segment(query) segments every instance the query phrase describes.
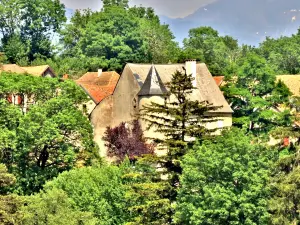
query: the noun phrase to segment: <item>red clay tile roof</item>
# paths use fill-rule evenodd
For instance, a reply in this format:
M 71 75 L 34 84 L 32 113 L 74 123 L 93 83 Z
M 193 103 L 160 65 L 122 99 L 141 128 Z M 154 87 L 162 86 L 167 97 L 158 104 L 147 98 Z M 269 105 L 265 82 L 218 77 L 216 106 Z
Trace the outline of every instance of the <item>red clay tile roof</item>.
M 215 76 L 213 77 L 218 86 L 220 87 L 224 80 L 224 76 Z
M 98 76 L 98 72 L 88 72 L 75 82 L 78 84 L 82 87 L 93 100 L 96 104 L 100 103 L 102 100 L 108 96 L 112 95 L 114 91 L 120 76 L 118 73 L 114 72 L 102 72 L 99 78 Z

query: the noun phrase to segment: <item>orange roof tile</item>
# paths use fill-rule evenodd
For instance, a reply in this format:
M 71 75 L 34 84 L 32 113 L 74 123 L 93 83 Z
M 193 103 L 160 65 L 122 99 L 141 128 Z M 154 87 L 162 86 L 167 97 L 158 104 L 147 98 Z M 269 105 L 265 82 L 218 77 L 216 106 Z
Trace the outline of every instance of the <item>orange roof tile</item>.
M 110 95 L 112 95 L 114 91 L 120 76 L 118 73 L 114 72 L 102 72 L 100 76 L 98 76 L 98 72 L 88 72 L 76 81 L 76 83 L 80 85 L 87 93 L 93 100 L 96 104 L 100 103 L 103 99 Z
M 218 86 L 220 87 L 224 80 L 224 76 L 215 76 L 213 77 Z

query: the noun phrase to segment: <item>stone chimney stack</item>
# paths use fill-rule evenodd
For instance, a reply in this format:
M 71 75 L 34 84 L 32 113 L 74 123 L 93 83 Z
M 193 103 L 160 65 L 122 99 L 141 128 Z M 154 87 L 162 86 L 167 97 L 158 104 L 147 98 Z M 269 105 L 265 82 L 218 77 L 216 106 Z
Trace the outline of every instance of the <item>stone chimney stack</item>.
M 187 75 L 193 74 L 192 75 L 193 79 L 194 78 L 193 82 L 193 86 L 196 87 L 197 87 L 196 72 L 197 74 L 196 69 L 196 60 L 187 60 L 185 63 L 185 67 Z
M 102 73 L 102 69 L 98 69 L 98 77 L 100 77 Z

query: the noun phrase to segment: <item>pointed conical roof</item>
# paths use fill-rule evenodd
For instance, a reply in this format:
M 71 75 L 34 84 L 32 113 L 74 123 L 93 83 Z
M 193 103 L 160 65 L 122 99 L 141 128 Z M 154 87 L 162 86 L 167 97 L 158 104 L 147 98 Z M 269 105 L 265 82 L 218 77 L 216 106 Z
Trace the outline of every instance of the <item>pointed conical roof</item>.
M 155 95 L 165 95 L 167 92 L 167 90 L 164 85 L 154 65 L 152 65 L 150 69 L 146 79 L 138 95 L 140 96 Z

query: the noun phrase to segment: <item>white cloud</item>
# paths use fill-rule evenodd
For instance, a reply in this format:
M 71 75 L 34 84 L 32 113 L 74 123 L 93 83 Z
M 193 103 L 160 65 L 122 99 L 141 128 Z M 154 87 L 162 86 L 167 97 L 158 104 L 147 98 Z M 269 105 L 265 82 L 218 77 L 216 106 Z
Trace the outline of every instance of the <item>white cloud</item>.
M 187 15 L 191 14 L 199 8 L 199 7 L 204 6 L 217 0 L 131 0 L 129 5 L 142 5 L 146 7 L 150 7 L 154 8 L 157 14 L 161 15 L 165 15 L 174 18 L 187 16 Z M 101 9 L 102 5 L 101 0 L 60 0 L 65 4 L 67 8 L 76 9 L 84 9 L 89 8 L 93 10 L 97 10 Z

